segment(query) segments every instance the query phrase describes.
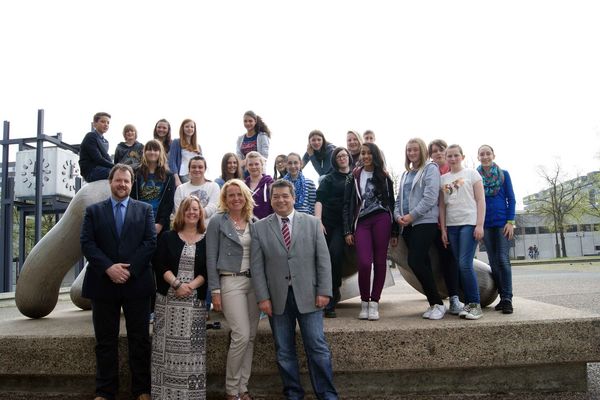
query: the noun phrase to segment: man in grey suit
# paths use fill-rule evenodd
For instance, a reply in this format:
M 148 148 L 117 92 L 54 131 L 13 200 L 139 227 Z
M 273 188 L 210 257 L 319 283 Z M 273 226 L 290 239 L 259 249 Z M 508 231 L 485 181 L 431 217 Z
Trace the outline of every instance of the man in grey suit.
M 298 321 L 305 349 L 312 386 L 318 399 L 337 399 L 338 395 L 333 384 L 333 374 L 331 356 L 323 331 L 323 309 L 328 303 L 332 295 L 331 274 L 331 266 L 327 245 L 319 221 L 314 217 L 304 213 L 294 211 L 295 191 L 292 183 L 280 179 L 271 185 L 271 204 L 275 213 L 253 224 L 251 251 L 251 267 L 252 279 L 260 309 L 268 315 L 274 339 L 277 362 L 284 388 L 284 394 L 287 399 L 303 399 L 304 391 L 301 384 L 296 350 L 295 329 Z

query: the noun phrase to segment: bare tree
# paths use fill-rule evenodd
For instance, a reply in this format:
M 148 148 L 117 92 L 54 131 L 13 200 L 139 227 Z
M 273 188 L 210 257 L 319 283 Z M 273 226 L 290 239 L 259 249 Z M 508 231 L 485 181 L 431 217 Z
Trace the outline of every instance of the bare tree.
M 568 180 L 559 162 L 557 162 L 551 171 L 542 166 L 537 171 L 547 184 L 548 188 L 541 192 L 536 198 L 532 200 L 528 208 L 528 212 L 533 212 L 543 217 L 550 222 L 550 227 L 553 231 L 555 235 L 555 252 L 557 258 L 561 257 L 561 248 L 562 250 L 562 257 L 567 257 L 564 233 L 568 217 L 577 219 L 582 214 L 585 196 L 579 179 L 574 179 Z

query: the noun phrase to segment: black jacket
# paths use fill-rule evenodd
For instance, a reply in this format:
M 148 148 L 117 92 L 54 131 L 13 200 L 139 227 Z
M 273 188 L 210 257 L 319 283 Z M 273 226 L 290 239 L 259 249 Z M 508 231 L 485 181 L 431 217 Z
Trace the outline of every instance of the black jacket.
M 82 252 L 89 264 L 84 279 L 82 293 L 84 297 L 92 299 L 138 298 L 151 295 L 154 291 L 150 261 L 156 247 L 156 236 L 154 222 L 152 216 L 152 208 L 147 204 L 130 198 L 123 225 L 121 236 L 117 236 L 113 207 L 110 199 L 89 206 L 86 210 L 80 236 Z M 130 264 L 129 271 L 131 275 L 125 284 L 117 284 L 112 282 L 106 273 L 107 269 L 115 263 L 125 263 Z
M 176 231 L 169 231 L 161 235 L 159 240 L 158 247 L 152 262 L 156 278 L 157 288 L 157 292 L 163 295 L 166 295 L 170 286 L 164 279 L 163 275 L 168 269 L 176 276 L 177 276 L 181 255 L 184 246 L 183 242 Z M 194 272 L 194 278 L 201 274 L 205 279 L 204 284 L 197 289 L 198 299 L 204 300 L 206 298 L 207 278 L 206 249 L 206 242 L 203 237 L 196 245 Z
M 344 235 L 354 234 L 360 210 L 363 202 L 358 187 L 360 177 L 363 167 L 357 167 L 347 176 L 345 187 L 343 209 Z M 378 198 L 380 199 L 381 203 L 386 209 L 389 214 L 392 221 L 392 229 L 391 233 L 392 237 L 399 237 L 399 225 L 393 218 L 393 214 L 395 202 L 395 197 L 393 189 L 393 181 L 386 174 L 386 189 L 385 193 L 377 193 Z
M 114 164 L 113 164 L 112 160 L 104 146 L 104 141 L 100 134 L 95 131 L 93 131 L 86 134 L 80 146 L 79 161 L 82 176 L 87 180 L 90 173 L 96 166 L 103 166 L 108 168 L 112 168 Z

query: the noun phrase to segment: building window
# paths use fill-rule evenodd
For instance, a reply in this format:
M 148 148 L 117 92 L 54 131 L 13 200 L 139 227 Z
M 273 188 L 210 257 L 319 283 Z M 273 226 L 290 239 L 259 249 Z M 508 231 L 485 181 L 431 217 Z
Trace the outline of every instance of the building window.
M 584 232 L 592 232 L 593 230 L 593 225 L 589 224 L 583 224 L 585 225 L 581 225 L 581 230 Z
M 536 234 L 536 227 L 526 227 L 524 228 L 526 236 L 528 234 Z
M 577 225 L 567 225 L 565 228 L 565 232 L 577 232 Z
M 540 226 L 539 228 L 538 226 L 538 230 L 540 234 L 546 234 L 551 233 L 551 232 L 549 228 L 544 226 Z

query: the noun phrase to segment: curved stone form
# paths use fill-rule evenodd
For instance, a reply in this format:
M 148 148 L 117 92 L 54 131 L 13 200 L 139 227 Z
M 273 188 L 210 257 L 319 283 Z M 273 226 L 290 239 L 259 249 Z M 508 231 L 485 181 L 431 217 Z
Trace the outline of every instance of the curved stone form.
M 49 314 L 56 307 L 61 282 L 68 271 L 82 256 L 80 244 L 80 230 L 86 207 L 109 197 L 111 192 L 107 179 L 87 184 L 78 192 L 70 203 L 62 218 L 33 248 L 24 262 L 16 288 L 15 299 L 17 307 L 22 314 L 31 318 L 41 318 Z
M 493 280 L 491 269 L 489 265 L 475 258 L 474 263 L 474 267 L 477 277 L 480 294 L 480 301 L 482 307 L 488 306 L 494 302 L 498 295 L 497 289 Z M 421 293 L 424 293 L 421 285 L 416 277 L 408 265 L 407 258 L 407 249 L 404 240 L 400 237 L 398 246 L 389 248 L 388 253 L 388 257 L 398 265 L 400 266 L 399 270 L 404 279 L 414 288 Z M 430 249 L 429 254 L 438 291 L 443 298 L 448 297 L 448 293 L 440 266 L 438 252 L 433 245 Z
M 71 285 L 70 294 L 71 301 L 75 305 L 83 310 L 91 310 L 91 300 L 88 299 L 82 296 L 82 288 L 85 275 L 88 266 L 87 262 L 84 267 L 80 273 Z

